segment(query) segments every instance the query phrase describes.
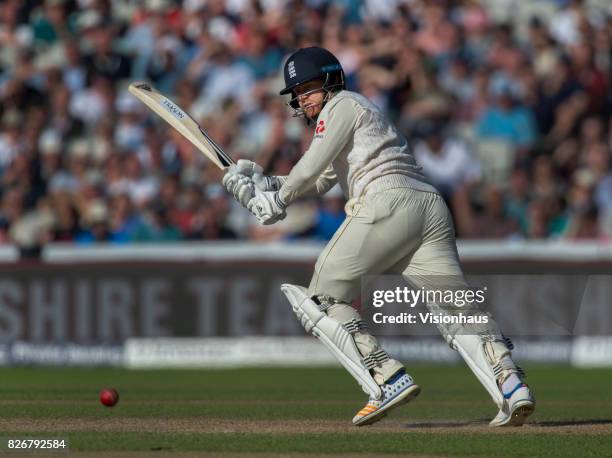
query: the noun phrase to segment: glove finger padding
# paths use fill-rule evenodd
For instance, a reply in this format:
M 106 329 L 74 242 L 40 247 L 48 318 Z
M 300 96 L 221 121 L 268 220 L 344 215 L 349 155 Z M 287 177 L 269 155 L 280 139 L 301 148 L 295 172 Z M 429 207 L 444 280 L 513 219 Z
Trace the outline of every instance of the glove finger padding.
M 232 164 L 227 171 L 223 177 L 222 182 L 223 186 L 227 189 L 228 192 L 233 193 L 233 189 L 236 182 L 240 177 L 237 169 L 236 165 Z
M 254 162 L 249 160 L 243 159 L 239 159 L 236 165 L 237 172 L 246 176 L 251 177 L 256 173 L 263 174 L 263 168 Z
M 250 177 L 240 173 L 238 165 L 231 165 L 222 180 L 222 183 L 229 193 L 231 193 L 240 204 L 246 207 L 249 201 L 254 195 L 255 185 Z
M 242 206 L 246 207 L 248 203 L 254 196 L 255 186 L 252 180 L 248 177 L 242 176 L 236 183 L 233 194 L 236 199 Z

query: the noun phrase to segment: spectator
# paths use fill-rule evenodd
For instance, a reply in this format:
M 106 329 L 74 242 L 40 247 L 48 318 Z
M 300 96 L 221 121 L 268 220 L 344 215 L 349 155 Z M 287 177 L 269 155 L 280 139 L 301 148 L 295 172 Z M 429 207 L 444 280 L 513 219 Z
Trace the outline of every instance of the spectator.
M 451 200 L 452 195 L 478 182 L 481 177 L 481 169 L 479 161 L 474 157 L 473 153 L 465 142 L 444 133 L 440 124 L 433 123 L 423 128 L 423 139 L 417 142 L 414 151 L 415 156 L 424 173 L 431 181 L 447 200 Z
M 26 150 L 26 142 L 24 138 L 21 134 L 22 130 L 22 124 L 23 120 L 20 112 L 14 110 L 10 110 L 5 112 L 2 118 L 2 123 L 3 131 L 0 135 L 0 171 L 5 170 L 15 158 Z
M 234 59 L 231 50 L 225 45 L 218 43 L 211 52 L 207 62 L 208 69 L 200 77 L 205 79 L 202 92 L 196 103 L 200 107 L 194 109 L 203 115 L 212 113 L 221 108 L 223 101 L 228 98 L 233 98 L 239 102 L 243 110 L 247 111 L 251 109 L 254 76 L 247 65 Z
M 134 234 L 134 241 L 139 242 L 171 242 L 180 240 L 182 235 L 177 227 L 172 224 L 169 217 L 168 210 L 160 205 L 154 207 L 146 210 L 141 221 Z
M 232 239 L 236 238 L 236 233 L 228 226 L 228 219 L 230 208 L 221 186 L 217 184 L 207 185 L 206 195 L 207 205 L 202 206 L 199 213 L 193 217 L 189 238 L 194 239 Z
M 455 217 L 459 237 L 597 237 L 612 233 L 612 120 L 610 113 L 612 22 L 601 15 L 591 1 L 547 2 L 556 11 L 549 17 L 528 18 L 518 15 L 504 24 L 490 2 L 428 1 L 263 2 L 182 0 L 152 0 L 133 2 L 42 0 L 22 2 L 7 0 L 0 7 L 0 243 L 19 241 L 32 247 L 54 240 L 88 243 L 98 240 L 120 243 L 185 239 L 327 237 L 342 218 L 341 197 L 305 201 L 301 211 L 273 229 L 251 227 L 252 219 L 216 188 L 221 176 L 186 139 L 155 117 L 125 91 L 127 80 L 148 79 L 193 116 L 231 156 L 254 159 L 271 174 L 286 175 L 312 141 L 312 132 L 290 114 L 277 94 L 282 57 L 299 46 L 324 45 L 337 54 L 345 70 L 348 87 L 358 89 L 387 112 L 405 134 L 426 174 L 441 189 Z M 445 123 L 423 137 L 422 127 L 435 119 Z
M 111 240 L 108 222 L 108 210 L 105 203 L 100 201 L 93 202 L 85 209 L 82 224 L 84 229 L 77 234 L 75 238 L 76 243 L 83 244 L 88 244 L 100 242 L 105 242 Z
M 127 243 L 134 240 L 136 232 L 141 225 L 141 219 L 134 209 L 128 195 L 124 194 L 120 194 L 111 199 L 109 222 L 109 240 L 116 243 Z
M 475 216 L 471 232 L 467 235 L 472 238 L 485 239 L 490 238 L 503 239 L 518 235 L 520 234 L 518 221 L 508 218 L 501 189 L 494 186 L 488 186 L 485 191 L 483 210 Z
M 339 185 L 335 185 L 328 193 L 324 195 L 323 204 L 319 209 L 315 219 L 315 224 L 312 230 L 312 234 L 315 239 L 322 240 L 329 240 L 340 226 L 345 218 L 344 207 L 346 200 Z
M 477 122 L 476 129 L 477 136 L 480 138 L 493 138 L 505 141 L 517 148 L 527 149 L 532 146 L 536 138 L 536 127 L 533 115 L 529 109 L 521 105 L 509 87 L 504 87 L 500 89 L 494 89 L 491 95 L 492 103 L 482 114 Z
M 34 40 L 40 43 L 49 45 L 54 43 L 63 38 L 67 38 L 70 34 L 68 23 L 66 17 L 66 4 L 65 0 L 44 0 L 42 11 L 36 16 L 32 24 L 32 29 Z
M 474 230 L 474 216 L 469 203 L 471 194 L 481 178 L 481 165 L 466 142 L 445 133 L 439 121 L 434 120 L 422 125 L 421 132 L 424 138 L 416 143 L 414 151 L 417 162 L 423 169 L 423 173 L 442 194 L 454 216 L 457 232 L 460 236 L 472 234 Z
M 557 11 L 551 19 L 550 24 L 550 33 L 556 40 L 564 45 L 575 45 L 580 41 L 581 37 L 580 28 L 583 22 L 586 21 L 582 0 L 568 0 L 562 8 Z
M 55 217 L 55 221 L 53 233 L 53 240 L 60 242 L 68 242 L 73 241 L 80 229 L 78 217 L 78 213 L 68 193 L 61 192 L 54 195 L 52 202 Z
M 504 198 L 505 213 L 512 222 L 517 225 L 523 235 L 527 233 L 529 224 L 528 219 L 529 203 L 531 198 L 530 187 L 530 180 L 529 173 L 523 168 L 515 168 L 510 175 L 509 185 Z
M 568 197 L 567 220 L 567 224 L 563 233 L 563 237 L 571 239 L 594 238 L 599 236 L 598 218 L 599 214 L 597 207 L 593 203 L 593 196 L 595 181 L 594 175 L 589 170 L 580 170 L 575 173 L 573 178 Z

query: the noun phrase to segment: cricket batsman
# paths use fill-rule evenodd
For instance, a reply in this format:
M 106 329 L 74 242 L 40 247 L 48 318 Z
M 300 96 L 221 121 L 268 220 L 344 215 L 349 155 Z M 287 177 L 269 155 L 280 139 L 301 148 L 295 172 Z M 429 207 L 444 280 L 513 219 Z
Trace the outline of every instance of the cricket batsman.
M 391 358 L 368 331 L 359 313 L 350 305 L 360 293 L 362 276 L 398 272 L 416 288 L 436 288 L 436 278 L 457 278 L 467 286 L 459 263 L 452 219 L 443 198 L 422 174 L 405 139 L 374 104 L 360 94 L 345 90 L 344 72 L 337 58 L 327 50 L 319 47 L 302 48 L 289 56 L 284 65 L 285 88 L 279 94 L 290 95 L 289 106 L 315 130 L 311 145 L 287 176 L 264 176 L 261 166 L 243 159 L 230 168 L 223 180 L 224 187 L 265 226 L 285 218 L 285 209 L 300 197 L 324 194 L 338 182 L 347 198 L 345 220 L 318 258 L 309 288 L 286 284 L 281 288 L 305 329 L 320 340 L 359 383 L 370 399 L 352 420 L 358 426 L 375 423 L 394 408 L 415 398 L 421 390 L 399 361 Z M 511 358 L 511 343 L 501 333 L 494 321 L 490 320 L 486 328 L 470 332 L 452 326 L 438 327 L 451 347 L 457 350 L 493 399 L 499 410 L 490 426 L 520 426 L 535 409 L 535 400 L 529 388 L 523 381 L 523 374 Z

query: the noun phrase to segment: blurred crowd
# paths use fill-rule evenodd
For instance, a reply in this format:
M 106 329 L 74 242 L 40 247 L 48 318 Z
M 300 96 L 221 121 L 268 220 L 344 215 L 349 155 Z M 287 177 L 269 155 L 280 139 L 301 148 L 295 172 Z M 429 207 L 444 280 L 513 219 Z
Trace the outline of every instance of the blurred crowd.
M 457 235 L 462 238 L 528 238 L 609 239 L 612 235 L 612 7 L 607 0 L 384 0 L 5 0 L 0 3 L 0 242 L 30 247 L 53 241 L 88 244 L 104 240 L 119 243 L 241 238 L 259 240 L 309 238 L 328 240 L 344 218 L 342 193 L 335 189 L 321 199 L 304 200 L 291 207 L 286 221 L 263 228 L 220 187 L 221 172 L 125 90 L 131 80 L 147 80 L 189 112 L 232 157 L 254 159 L 270 174 L 285 175 L 307 148 L 313 135 L 301 119 L 293 118 L 278 92 L 283 86 L 280 71 L 285 55 L 301 46 L 322 45 L 337 55 L 346 71 L 348 88 L 362 93 L 384 110 L 408 139 L 423 170 L 444 195 L 455 218 Z

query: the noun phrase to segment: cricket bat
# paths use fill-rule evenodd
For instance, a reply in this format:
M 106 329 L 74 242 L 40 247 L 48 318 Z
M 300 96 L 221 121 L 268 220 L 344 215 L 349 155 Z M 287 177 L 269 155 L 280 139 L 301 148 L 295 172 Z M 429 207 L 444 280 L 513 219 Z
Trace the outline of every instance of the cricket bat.
M 231 157 L 224 152 L 190 115 L 183 110 L 174 102 L 153 88 L 149 83 L 140 81 L 131 83 L 128 87 L 128 91 L 137 98 L 179 132 L 187 139 L 203 154 L 222 170 L 235 163 Z

